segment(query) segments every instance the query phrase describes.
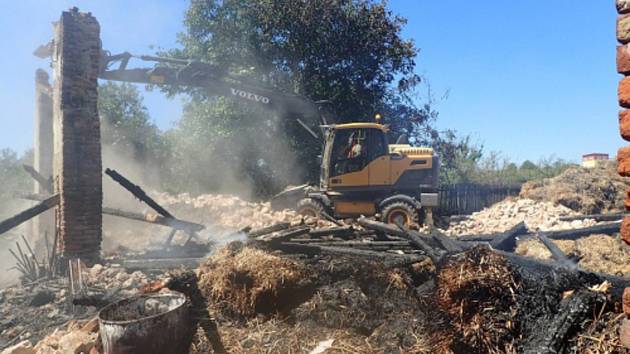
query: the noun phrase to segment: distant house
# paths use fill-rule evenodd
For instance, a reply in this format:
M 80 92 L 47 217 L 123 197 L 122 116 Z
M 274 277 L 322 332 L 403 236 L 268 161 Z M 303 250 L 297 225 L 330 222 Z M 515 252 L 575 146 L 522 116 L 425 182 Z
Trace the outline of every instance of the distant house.
M 603 161 L 608 161 L 609 159 L 609 155 L 605 153 L 589 153 L 591 154 L 586 154 L 582 156 L 582 166 L 587 168 L 591 168 L 596 166 L 602 162 Z

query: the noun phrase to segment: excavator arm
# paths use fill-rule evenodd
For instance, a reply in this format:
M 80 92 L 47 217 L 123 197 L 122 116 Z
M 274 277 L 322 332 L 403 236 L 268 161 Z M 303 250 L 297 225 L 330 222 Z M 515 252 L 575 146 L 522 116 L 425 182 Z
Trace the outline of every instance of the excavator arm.
M 327 101 L 315 102 L 298 95 L 284 93 L 270 87 L 255 84 L 248 80 L 235 78 L 219 68 L 208 63 L 179 59 L 150 56 L 135 56 L 127 52 L 115 55 L 104 52 L 101 62 L 101 70 L 99 78 L 107 80 L 148 84 L 166 85 L 180 87 L 194 87 L 203 89 L 208 95 L 217 96 L 232 97 L 279 113 L 280 116 L 288 120 L 294 119 L 312 135 L 317 138 L 321 138 L 314 131 L 318 125 L 327 125 L 330 116 Z M 148 68 L 126 68 L 131 58 L 163 64 Z

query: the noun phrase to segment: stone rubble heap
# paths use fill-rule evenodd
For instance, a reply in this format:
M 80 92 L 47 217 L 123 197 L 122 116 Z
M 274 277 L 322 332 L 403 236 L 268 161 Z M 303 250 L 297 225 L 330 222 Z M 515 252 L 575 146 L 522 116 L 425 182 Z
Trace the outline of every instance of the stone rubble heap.
M 44 335 L 53 332 L 56 339 L 51 339 L 50 343 L 58 342 L 60 347 L 79 342 L 83 343 L 92 335 L 88 333 L 80 338 L 73 338 L 81 333 L 73 335 L 75 329 L 59 330 L 74 318 L 84 319 L 95 316 L 98 308 L 89 306 L 72 306 L 70 292 L 67 278 L 57 278 L 38 282 L 34 284 L 9 287 L 0 290 L 0 349 L 10 343 L 15 345 L 20 344 L 19 348 L 29 347 L 33 348 L 32 343 L 37 343 Z M 103 294 L 111 301 L 136 295 L 141 287 L 156 279 L 138 271 L 128 273 L 124 268 L 114 264 L 105 266 L 97 264 L 90 268 L 85 268 L 82 273 L 86 287 L 90 293 Z M 64 350 L 45 350 L 40 347 L 33 350 L 38 353 L 77 353 L 82 351 Z M 31 353 L 31 351 L 5 351 L 1 353 Z
M 186 193 L 173 196 L 165 193 L 156 196 L 156 200 L 178 216 L 208 225 L 218 225 L 229 228 L 240 229 L 249 226 L 255 229 L 272 225 L 276 223 L 285 222 L 290 222 L 301 218 L 292 210 L 275 211 L 271 209 L 270 203 L 266 202 L 250 202 L 243 200 L 236 196 L 220 194 L 208 194 L 192 197 Z
M 597 223 L 593 220 L 560 221 L 561 216 L 577 215 L 577 213 L 566 207 L 548 202 L 544 202 L 524 199 L 509 198 L 481 211 L 472 214 L 468 219 L 458 222 L 452 223 L 446 233 L 453 236 L 476 234 L 487 234 L 507 231 L 517 224 L 524 221 L 529 230 L 534 231 L 548 231 L 579 228 L 592 226 Z

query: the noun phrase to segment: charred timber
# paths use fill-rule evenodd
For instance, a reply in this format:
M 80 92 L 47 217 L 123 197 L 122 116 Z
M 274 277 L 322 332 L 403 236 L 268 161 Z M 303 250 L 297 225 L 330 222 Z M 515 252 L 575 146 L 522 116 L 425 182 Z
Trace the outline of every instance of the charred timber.
M 292 239 L 291 242 L 305 244 L 312 244 L 320 246 L 342 246 L 353 247 L 358 246 L 371 247 L 376 246 L 403 247 L 411 245 L 409 241 L 333 241 L 318 239 Z
M 544 233 L 539 235 L 538 234 L 538 238 L 543 244 L 550 252 L 554 260 L 560 264 L 570 268 L 577 268 L 577 264 L 573 261 L 554 243 L 546 237 Z
M 290 227 L 290 223 L 287 222 L 283 222 L 266 227 L 250 231 L 248 234 L 248 237 L 254 238 L 276 232 L 288 229 Z
M 36 216 L 57 205 L 58 205 L 60 199 L 58 193 L 42 201 L 36 205 L 21 212 L 12 217 L 0 222 L 0 234 L 4 233 L 9 230 Z
M 593 309 L 603 305 L 605 302 L 605 296 L 589 291 L 579 291 L 571 295 L 561 301 L 557 312 L 551 312 L 550 315 L 542 316 L 537 322 L 535 327 L 537 334 L 529 336 L 521 351 L 528 354 L 541 353 L 556 353 L 565 352 L 569 339 L 574 335 L 573 331 L 588 318 L 592 316 Z
M 161 215 L 167 218 L 173 218 L 175 217 L 171 214 L 154 200 L 146 194 L 142 188 L 136 185 L 116 171 L 108 168 L 105 171 L 105 173 L 134 195 L 134 196 L 148 205 Z
M 310 228 L 305 226 L 299 226 L 285 231 L 274 234 L 260 236 L 256 238 L 256 241 L 260 241 L 268 243 L 276 243 L 286 241 L 294 237 L 301 236 L 306 234 L 310 232 Z
M 565 230 L 553 231 L 545 232 L 546 237 L 557 240 L 574 240 L 585 237 L 595 234 L 602 234 L 611 236 L 619 232 L 620 226 L 620 222 L 611 223 L 596 225 L 589 227 L 577 229 Z M 528 237 L 532 237 L 536 235 L 526 235 Z
M 377 231 L 401 237 L 408 240 L 416 247 L 422 251 L 428 256 L 437 264 L 445 254 L 445 250 L 441 250 L 428 244 L 424 237 L 419 233 L 408 230 L 404 230 L 396 226 L 375 221 L 364 218 L 360 218 L 356 221 L 364 227 Z
M 354 234 L 356 230 L 351 226 L 344 226 L 340 227 L 335 227 L 319 229 L 313 230 L 308 233 L 312 237 L 336 236 L 350 235 Z
M 613 235 L 619 232 L 620 224 L 616 222 L 603 224 L 582 228 L 564 230 L 550 231 L 544 232 L 549 239 L 562 240 L 574 240 L 596 234 Z M 506 232 L 502 233 L 475 235 L 468 235 L 457 237 L 455 240 L 467 242 L 488 242 L 492 243 L 497 238 L 501 236 L 503 240 L 510 239 L 510 233 L 513 232 L 514 228 Z M 512 234 L 520 239 L 532 238 L 536 238 L 538 234 L 532 233 L 517 233 L 516 235 Z
M 50 194 L 54 193 L 53 189 L 53 185 L 51 180 L 47 179 L 37 171 L 31 166 L 29 165 L 24 164 L 22 165 L 24 169 L 42 188 L 44 190 Z
M 108 207 L 103 207 L 103 213 L 108 215 L 120 217 L 142 222 L 160 225 L 170 227 L 176 230 L 181 230 L 189 233 L 192 232 L 197 232 L 206 229 L 204 225 L 182 220 L 172 217 L 165 217 L 153 214 L 141 214 Z
M 344 247 L 322 246 L 311 244 L 303 244 L 292 242 L 284 242 L 279 245 L 281 250 L 292 253 L 300 253 L 313 255 L 326 254 L 337 256 L 352 256 L 365 258 L 371 260 L 402 262 L 402 264 L 410 264 L 427 259 L 425 255 L 402 255 L 394 253 L 380 252 L 365 250 L 360 250 Z
M 607 281 L 611 284 L 610 292 L 615 300 L 621 300 L 624 289 L 630 285 L 630 279 L 626 279 L 612 275 L 586 271 L 580 268 L 568 267 L 560 263 L 551 261 L 542 261 L 508 252 L 497 250 L 492 250 L 507 258 L 508 262 L 516 268 L 521 277 L 529 278 L 532 283 L 545 284 L 552 284 L 562 291 L 585 287 L 595 286 Z
M 517 240 L 517 236 L 525 234 L 529 231 L 528 230 L 524 222 L 520 222 L 509 230 L 502 234 L 494 238 L 490 241 L 490 245 L 494 248 L 498 250 L 508 251 L 512 251 L 516 248 Z
M 610 221 L 617 221 L 622 219 L 627 215 L 624 213 L 616 213 L 614 214 L 597 214 L 587 215 L 567 216 L 563 216 L 559 217 L 559 220 L 564 221 L 586 220 L 588 219 L 593 220 L 597 222 Z

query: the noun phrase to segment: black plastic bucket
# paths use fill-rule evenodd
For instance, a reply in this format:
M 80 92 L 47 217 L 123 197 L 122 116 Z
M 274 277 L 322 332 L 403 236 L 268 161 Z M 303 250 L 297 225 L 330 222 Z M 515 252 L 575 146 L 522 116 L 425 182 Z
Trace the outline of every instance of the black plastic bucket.
M 192 325 L 190 307 L 184 295 L 177 292 L 149 294 L 116 302 L 105 307 L 99 313 L 100 333 L 105 354 L 141 353 L 189 353 L 193 335 L 195 330 Z

